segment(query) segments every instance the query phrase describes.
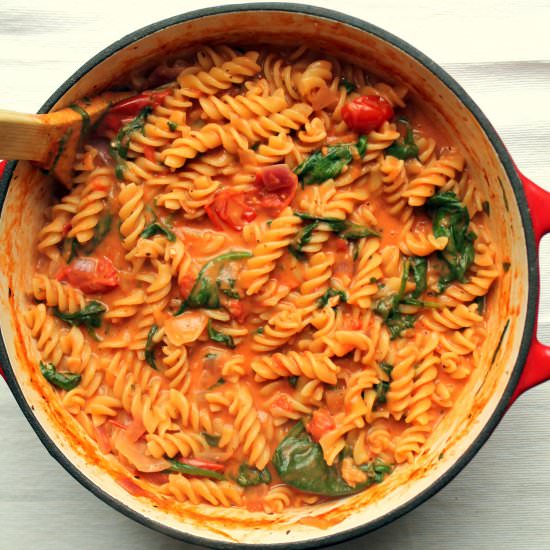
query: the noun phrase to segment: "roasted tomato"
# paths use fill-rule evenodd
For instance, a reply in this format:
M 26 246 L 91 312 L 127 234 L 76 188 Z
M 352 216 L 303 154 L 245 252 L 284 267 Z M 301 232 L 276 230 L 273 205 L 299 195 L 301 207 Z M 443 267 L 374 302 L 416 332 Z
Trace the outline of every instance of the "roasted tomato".
M 109 258 L 105 257 L 96 258 L 82 257 L 75 260 L 73 264 L 65 267 L 58 273 L 57 278 L 60 281 L 66 281 L 72 286 L 79 289 L 86 294 L 104 293 L 112 290 L 118 286 L 118 272 Z
M 261 168 L 256 174 L 256 178 L 255 183 L 257 190 L 256 198 L 260 206 L 268 211 L 270 215 L 275 216 L 279 214 L 284 208 L 290 204 L 296 193 L 298 182 L 298 178 L 289 168 L 286 164 L 280 164 Z
M 315 411 L 314 412 L 311 419 L 306 426 L 306 429 L 315 441 L 319 441 L 324 434 L 335 428 L 335 424 L 333 416 L 329 412 L 328 410 L 323 408 Z
M 394 113 L 391 104 L 386 100 L 379 96 L 370 95 L 368 96 L 361 96 L 346 104 L 342 109 L 342 117 L 349 128 L 361 134 L 365 134 L 373 130 L 377 130 L 384 122 L 392 118 Z
M 106 128 L 114 132 L 118 132 L 122 126 L 134 119 L 143 108 L 149 106 L 154 107 L 158 105 L 172 92 L 169 89 L 154 92 L 148 91 L 136 96 L 128 98 L 117 103 L 111 107 L 101 122 L 97 133 L 102 136 Z
M 208 216 L 214 226 L 223 231 L 225 224 L 234 230 L 240 231 L 245 224 L 252 221 L 256 218 L 257 213 L 251 202 L 251 196 L 242 192 L 235 192 L 229 189 L 217 194 L 213 201 L 205 209 Z

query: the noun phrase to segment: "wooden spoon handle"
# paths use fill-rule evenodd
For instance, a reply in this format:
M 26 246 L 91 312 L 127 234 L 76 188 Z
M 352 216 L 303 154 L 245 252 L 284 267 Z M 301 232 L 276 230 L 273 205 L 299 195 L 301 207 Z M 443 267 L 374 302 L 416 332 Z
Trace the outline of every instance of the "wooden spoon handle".
M 66 125 L 55 124 L 55 121 L 45 121 L 43 116 L 16 112 L 4 110 L 0 110 L 0 158 L 8 160 L 30 160 L 44 162 L 48 159 L 52 149 L 52 145 L 58 142 L 65 130 Z

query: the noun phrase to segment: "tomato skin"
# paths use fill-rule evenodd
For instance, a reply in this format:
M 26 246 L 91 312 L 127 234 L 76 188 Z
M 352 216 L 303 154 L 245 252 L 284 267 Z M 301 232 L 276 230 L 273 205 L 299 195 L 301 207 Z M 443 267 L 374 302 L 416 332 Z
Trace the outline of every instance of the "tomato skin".
M 315 410 L 310 421 L 306 426 L 306 429 L 313 439 L 318 442 L 324 434 L 330 431 L 336 427 L 333 416 L 329 412 L 327 409 L 322 408 Z
M 182 458 L 178 460 L 184 464 L 195 467 L 205 469 L 216 472 L 223 472 L 226 467 L 222 464 L 206 460 L 194 458 Z
M 150 162 L 154 162 L 156 161 L 155 156 L 155 152 L 153 147 L 149 145 L 144 145 L 143 148 L 143 153 L 146 159 L 150 161 Z
M 100 136 L 106 128 L 116 133 L 121 127 L 131 121 L 145 107 L 149 106 L 154 107 L 158 105 L 171 93 L 170 89 L 153 92 L 143 92 L 142 94 L 122 100 L 111 107 L 101 122 L 99 132 Z
M 196 276 L 192 274 L 186 274 L 179 283 L 179 287 L 180 293 L 183 299 L 186 299 L 191 292 L 195 282 Z
M 58 274 L 56 278 L 60 281 L 66 281 L 72 286 L 79 289 L 86 294 L 92 294 L 109 292 L 118 286 L 118 272 L 109 258 L 105 257 L 96 258 L 89 258 L 83 257 L 76 260 L 73 265 L 64 267 Z
M 298 177 L 289 168 L 286 164 L 280 164 L 261 168 L 256 174 L 255 184 L 257 189 L 256 197 L 261 207 L 267 210 L 271 215 L 276 216 L 287 206 L 289 205 L 295 196 L 298 184 Z
M 225 307 L 228 309 L 231 316 L 234 319 L 239 323 L 244 323 L 247 313 L 243 304 L 242 301 L 235 299 L 228 299 L 226 303 L 225 302 Z
M 342 117 L 349 128 L 359 133 L 367 133 L 373 130 L 377 130 L 384 122 L 392 118 L 394 114 L 393 108 L 389 102 L 380 96 L 368 95 L 370 96 L 361 96 L 346 104 L 342 109 Z

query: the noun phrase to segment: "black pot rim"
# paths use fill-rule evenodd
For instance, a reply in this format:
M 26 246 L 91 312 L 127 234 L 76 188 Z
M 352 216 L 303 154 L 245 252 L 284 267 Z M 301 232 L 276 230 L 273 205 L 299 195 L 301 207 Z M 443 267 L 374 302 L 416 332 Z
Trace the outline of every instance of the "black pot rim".
M 374 25 L 354 17 L 333 10 L 296 3 L 262 3 L 235 4 L 197 10 L 168 18 L 146 26 L 123 37 L 94 56 L 62 84 L 41 107 L 39 113 L 48 112 L 53 106 L 73 85 L 98 64 L 135 41 L 171 26 L 196 19 L 238 12 L 255 11 L 279 11 L 304 14 L 341 23 L 375 35 L 412 57 L 433 73 L 445 86 L 451 90 L 476 118 L 495 150 L 510 180 L 521 217 L 528 261 L 528 290 L 527 309 L 524 330 L 516 362 L 507 385 L 495 410 L 479 434 L 462 455 L 446 472 L 417 495 L 373 521 L 338 533 L 314 538 L 304 541 L 269 544 L 247 544 L 218 541 L 185 533 L 152 519 L 128 506 L 100 487 L 71 462 L 45 431 L 25 398 L 11 367 L 3 334 L 0 339 L 0 362 L 3 366 L 8 385 L 22 411 L 48 452 L 81 484 L 109 505 L 133 520 L 162 533 L 189 543 L 225 550 L 248 547 L 260 550 L 278 550 L 283 547 L 296 549 L 319 548 L 345 541 L 379 529 L 417 507 L 444 487 L 470 462 L 497 426 L 505 411 L 518 381 L 528 354 L 535 323 L 539 282 L 536 242 L 525 193 L 513 162 L 497 133 L 480 109 L 461 86 L 441 67 L 411 45 L 390 33 Z M 13 161 L 7 164 L 0 182 L 0 216 L 6 197 L 9 183 L 17 163 Z

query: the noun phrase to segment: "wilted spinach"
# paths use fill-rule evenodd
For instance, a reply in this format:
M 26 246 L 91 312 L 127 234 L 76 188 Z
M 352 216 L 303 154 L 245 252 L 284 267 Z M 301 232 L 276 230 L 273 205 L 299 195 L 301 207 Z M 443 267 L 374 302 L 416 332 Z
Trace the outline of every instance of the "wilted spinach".
M 180 462 L 174 459 L 167 459 L 171 466 L 168 471 L 171 472 L 181 473 L 187 475 L 200 477 L 204 477 L 217 480 L 224 480 L 227 478 L 222 473 L 207 469 L 194 466 Z
M 212 309 L 216 309 L 220 307 L 220 301 L 218 280 L 220 271 L 224 264 L 248 258 L 252 255 L 249 251 L 232 251 L 216 257 L 206 263 L 200 271 L 189 295 L 179 308 L 175 315 L 178 315 L 189 309 L 196 309 L 201 308 Z
M 163 235 L 171 242 L 175 242 L 176 238 L 175 234 L 163 224 L 157 221 L 154 221 L 145 228 L 140 235 L 140 237 L 145 238 L 149 238 L 153 236 L 158 234 Z
M 208 335 L 211 340 L 225 345 L 231 349 L 235 349 L 235 344 L 232 337 L 215 329 L 212 324 L 211 319 L 209 319 L 207 327 L 207 331 Z
M 58 308 L 54 308 L 54 315 L 66 322 L 72 326 L 77 326 L 84 325 L 91 336 L 97 338 L 94 331 L 101 326 L 103 312 L 104 314 L 107 309 L 105 305 L 98 301 L 92 300 L 87 303 L 82 309 L 72 313 L 66 312 L 61 312 Z
M 383 472 L 380 464 L 367 468 L 360 467 L 367 473 L 367 480 L 353 487 L 346 483 L 341 474 L 341 463 L 337 461 L 332 466 L 328 466 L 323 457 L 321 446 L 312 439 L 305 429 L 304 425 L 301 420 L 290 431 L 275 450 L 272 461 L 282 481 L 293 487 L 305 492 L 334 497 L 349 495 L 361 491 L 373 483 L 381 480 L 380 476 Z
M 391 146 L 386 149 L 386 154 L 390 155 L 402 160 L 417 157 L 419 150 L 414 140 L 414 135 L 408 120 L 402 118 L 398 122 L 405 126 L 405 136 L 403 141 L 395 141 Z
M 437 254 L 444 260 L 447 272 L 442 275 L 439 280 L 439 291 L 441 292 L 453 281 L 465 282 L 465 273 L 474 259 L 474 240 L 478 237 L 469 228 L 470 218 L 466 207 L 453 192 L 447 191 L 433 196 L 426 203 L 427 209 L 432 218 L 433 233 L 436 238 L 443 237 L 448 237 L 447 247 Z
M 308 158 L 295 168 L 294 172 L 299 178 L 302 185 L 318 184 L 330 179 L 339 176 L 343 168 L 353 161 L 352 147 L 354 147 L 362 158 L 365 155 L 367 147 L 367 136 L 361 136 L 356 144 L 340 144 L 327 147 L 326 155 L 320 150 L 313 152 Z
M 439 307 L 439 304 L 421 300 L 417 298 L 426 289 L 427 283 L 426 277 L 427 271 L 427 260 L 423 258 L 412 257 L 404 260 L 400 286 L 398 292 L 381 299 L 375 304 L 374 309 L 375 313 L 382 317 L 390 332 L 390 336 L 392 340 L 401 336 L 402 332 L 413 327 L 416 321 L 416 316 L 402 313 L 400 309 L 400 305 L 410 305 L 422 307 Z M 405 293 L 407 282 L 411 273 L 411 269 L 415 285 L 415 290 L 406 296 Z
M 41 361 L 40 364 L 40 370 L 45 379 L 51 384 L 64 390 L 69 391 L 78 386 L 81 380 L 81 376 L 82 375 L 70 372 L 62 373 L 58 372 L 52 363 L 45 363 Z
M 144 129 L 147 116 L 152 112 L 152 106 L 146 106 L 140 111 L 136 117 L 122 127 L 118 132 L 116 136 L 110 144 L 110 153 L 116 164 L 115 169 L 115 173 L 118 179 L 122 180 L 126 160 L 129 148 L 131 133 L 138 131 L 144 134 Z
M 238 475 L 236 481 L 240 486 L 245 487 L 255 486 L 261 484 L 267 484 L 271 482 L 271 475 L 267 467 L 262 470 L 247 464 L 240 464 Z

